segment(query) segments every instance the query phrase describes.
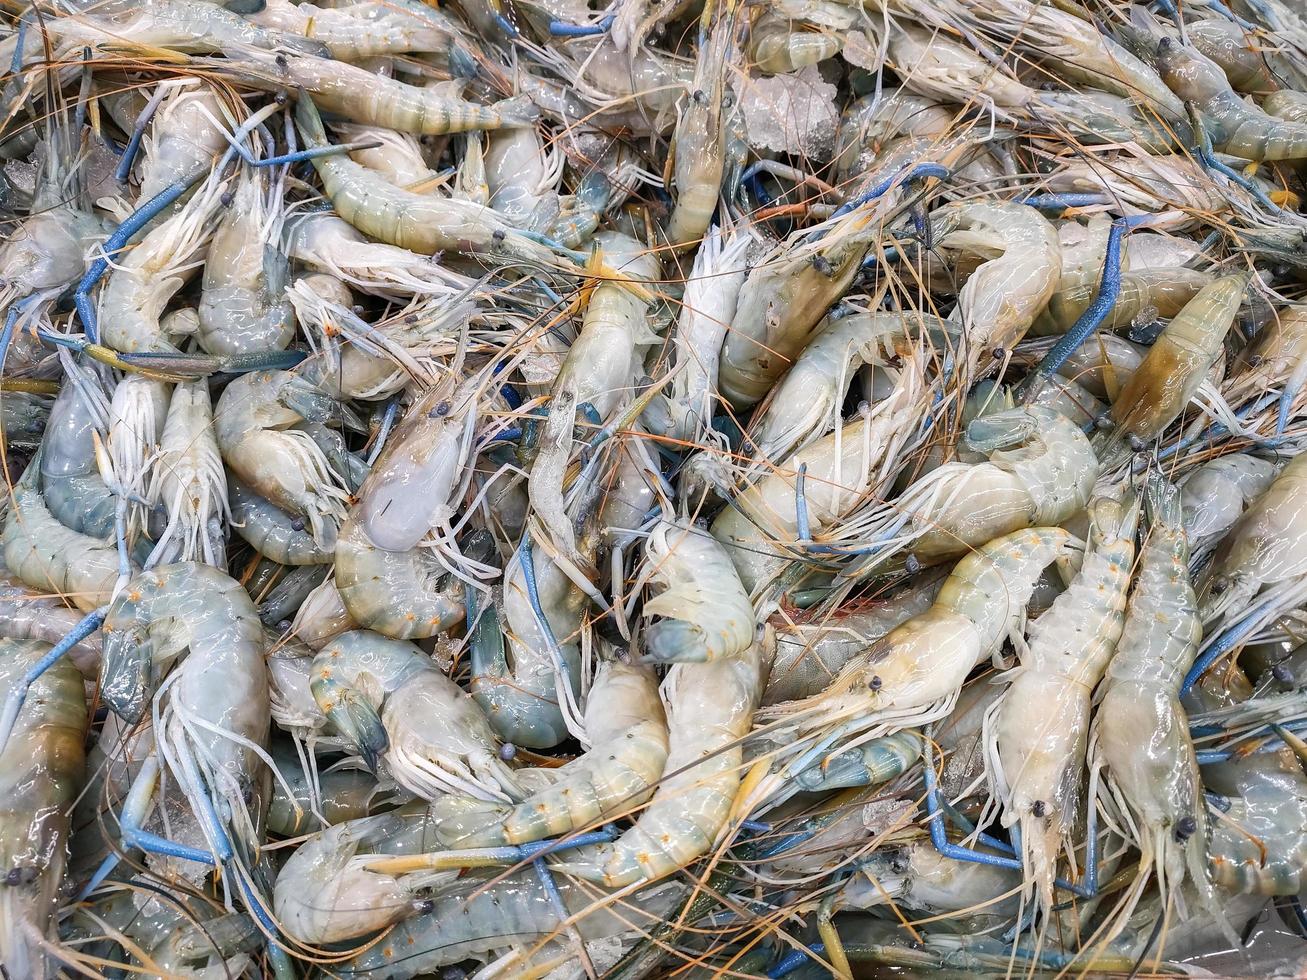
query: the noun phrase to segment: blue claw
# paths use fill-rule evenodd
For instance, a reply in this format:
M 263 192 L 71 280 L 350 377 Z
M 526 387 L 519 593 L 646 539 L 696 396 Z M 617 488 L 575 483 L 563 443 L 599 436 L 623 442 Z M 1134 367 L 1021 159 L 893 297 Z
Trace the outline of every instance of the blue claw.
M 557 20 L 550 21 L 548 28 L 549 33 L 554 37 L 576 38 L 596 36 L 607 33 L 610 29 L 615 19 L 614 15 L 608 15 L 596 23 L 588 25 L 575 25 Z
M 766 974 L 769 980 L 775 980 L 786 976 L 798 969 L 812 958 L 809 954 L 821 955 L 825 953 L 826 948 L 824 943 L 814 943 L 807 948 L 811 953 L 800 950 L 792 950 L 775 966 Z
M 922 163 L 914 166 L 909 170 L 905 166 L 853 200 L 842 205 L 834 211 L 831 218 L 838 218 L 873 200 L 882 196 L 898 183 L 906 183 L 931 178 L 946 180 L 950 178 L 951 172 L 947 167 L 933 163 Z
M 518 550 L 519 559 L 522 565 L 524 582 L 532 612 L 538 626 L 544 635 L 556 667 L 562 675 L 565 682 L 576 690 L 569 665 L 562 652 L 553 630 L 544 613 L 539 596 L 534 567 L 532 542 L 528 531 L 523 531 L 522 540 Z
M 1074 208 L 1108 204 L 1112 203 L 1112 199 L 1105 194 L 1093 193 L 1048 193 L 1017 198 L 1014 203 L 1023 204 L 1037 209 L 1059 212 Z
M 1182 697 L 1188 693 L 1203 674 L 1218 660 L 1235 647 L 1257 628 L 1259 616 L 1264 612 L 1266 604 L 1252 609 L 1240 620 L 1220 635 L 1210 648 L 1196 659 L 1184 679 L 1179 694 Z
M 1293 403 L 1301 388 L 1301 384 L 1287 385 L 1279 397 L 1278 403 L 1277 422 L 1275 430 L 1275 437 L 1280 438 L 1286 429 Z
M 149 100 L 135 122 L 132 133 L 124 150 L 115 174 L 115 179 L 121 183 L 127 182 L 147 126 L 157 110 L 167 90 L 167 86 L 160 86 Z
M 1032 373 L 1022 384 L 1017 394 L 1019 400 L 1028 401 L 1036 395 L 1042 386 L 1089 337 L 1103 322 L 1116 304 L 1121 289 L 1121 245 L 1126 226 L 1124 221 L 1118 220 L 1113 222 L 1109 233 L 1103 270 L 1098 291 L 1093 300 L 1071 327 L 1040 362 Z
M 39 661 L 31 667 L 9 694 L 0 713 L 0 752 L 3 752 L 18 716 L 25 702 L 30 686 L 76 645 L 101 627 L 109 607 L 104 606 L 88 614 Z

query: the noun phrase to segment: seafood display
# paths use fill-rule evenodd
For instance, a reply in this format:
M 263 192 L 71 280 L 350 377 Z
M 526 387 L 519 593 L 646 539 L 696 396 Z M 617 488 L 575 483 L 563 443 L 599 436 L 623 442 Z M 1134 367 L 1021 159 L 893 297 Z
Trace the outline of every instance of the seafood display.
M 1307 952 L 1307 17 L 1293 0 L 610 0 L 13 0 L 0 6 L 0 672 L 0 978 L 533 978 L 1304 975 Z

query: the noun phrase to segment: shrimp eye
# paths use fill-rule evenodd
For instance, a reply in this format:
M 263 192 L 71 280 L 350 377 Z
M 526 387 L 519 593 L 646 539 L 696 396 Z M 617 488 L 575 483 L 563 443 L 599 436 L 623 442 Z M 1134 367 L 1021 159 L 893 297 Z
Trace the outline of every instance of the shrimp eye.
M 1132 451 L 1138 453 L 1143 451 L 1145 447 L 1144 442 L 1136 435 L 1132 433 L 1128 435 L 1128 442 Z
M 517 749 L 514 743 L 506 742 L 500 746 L 498 753 L 501 759 L 506 762 L 513 760 L 517 753 Z
M 708 101 L 707 95 L 701 90 L 696 89 L 691 95 L 692 100 L 699 105 L 706 105 Z
M 449 401 L 441 401 L 433 410 L 435 417 L 442 417 L 448 414 L 451 408 Z
M 899 874 L 905 873 L 908 868 L 908 863 L 902 856 L 897 856 L 890 860 L 890 869 L 892 873 Z
M 1250 357 L 1248 362 L 1250 366 L 1255 368 L 1261 366 L 1264 360 L 1262 355 L 1258 354 L 1255 354 Z
M 1035 800 L 1031 807 L 1031 811 L 1034 816 L 1038 818 L 1044 817 L 1047 812 L 1047 804 L 1041 800 Z
M 288 69 L 288 60 L 284 54 L 278 53 L 275 58 L 275 62 L 280 69 L 284 70 Z
M 1290 668 L 1284 664 L 1280 663 L 1275 665 L 1271 671 L 1272 675 L 1276 681 L 1285 684 L 1290 684 L 1293 680 L 1293 674 Z
M 226 207 L 230 206 L 234 200 L 234 193 L 230 190 L 223 193 L 220 198 L 221 206 Z
M 5 885 L 14 886 L 29 884 L 38 878 L 38 870 L 33 866 L 19 865 L 12 868 L 6 873 L 3 880 Z
M 301 518 L 295 518 L 291 523 L 292 530 L 299 532 L 303 531 L 305 528 L 305 521 Z
M 1095 427 L 1104 432 L 1110 430 L 1116 425 L 1108 413 L 1104 413 L 1095 420 Z
M 417 314 L 409 314 L 404 317 L 404 322 L 409 325 L 416 325 L 419 321 Z
M 921 564 L 919 559 L 914 554 L 909 553 L 905 561 L 905 571 L 910 575 L 916 575 L 921 569 Z
M 1197 831 L 1197 821 L 1191 816 L 1186 815 L 1177 822 L 1174 831 L 1175 838 L 1178 842 L 1183 843 Z
M 506 237 L 506 233 L 502 230 L 495 230 L 492 235 L 492 239 L 497 243 L 502 243 Z
M 833 275 L 833 268 L 828 259 L 821 255 L 813 256 L 812 265 L 815 270 L 823 275 L 829 276 Z
M 868 687 L 871 691 L 876 692 L 880 691 L 883 686 L 883 680 L 877 675 L 873 675 L 868 682 Z
M 991 356 L 996 360 L 1001 360 L 1007 355 L 1006 349 L 1000 346 L 996 346 L 991 352 Z

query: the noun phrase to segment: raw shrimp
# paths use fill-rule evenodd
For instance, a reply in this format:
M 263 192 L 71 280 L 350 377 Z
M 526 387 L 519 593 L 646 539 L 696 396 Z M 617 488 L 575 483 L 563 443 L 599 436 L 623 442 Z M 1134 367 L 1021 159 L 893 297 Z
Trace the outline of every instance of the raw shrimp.
M 459 28 L 439 10 L 395 0 L 367 0 L 341 7 L 292 2 L 288 0 L 272 0 L 245 18 L 251 22 L 277 32 L 305 37 L 324 45 L 333 59 L 351 62 L 408 52 L 448 53 L 453 46 L 462 43 Z
M 498 743 L 483 714 L 470 697 L 444 675 L 426 655 L 414 645 L 362 629 L 337 636 L 318 652 L 312 666 L 311 688 L 318 705 L 337 730 L 375 772 L 381 759 L 392 777 L 408 791 L 429 799 L 446 792 L 465 793 L 479 799 L 504 800 L 522 795 L 509 769 L 498 757 Z
M 344 520 L 349 495 L 343 484 L 343 476 L 334 470 L 315 441 L 297 427 L 306 420 L 330 422 L 342 407 L 325 392 L 300 376 L 282 370 L 245 374 L 228 385 L 216 405 L 214 429 L 223 460 L 235 475 L 271 502 L 307 519 L 314 541 L 323 546 L 329 532 L 328 527 Z
M 1123 274 L 1117 301 L 1103 323 L 1105 329 L 1122 330 L 1131 326 L 1140 318 L 1173 318 L 1213 279 L 1208 273 L 1182 268 L 1147 269 Z M 1034 335 L 1064 334 L 1086 310 L 1097 294 L 1099 287 L 1096 274 L 1094 281 L 1062 289 L 1051 297 L 1045 310 L 1035 319 L 1030 332 Z
M 854 517 L 846 526 L 846 536 L 872 546 L 863 566 L 864 573 L 881 565 L 890 557 L 906 548 L 920 564 L 932 564 L 1019 528 L 1061 524 L 1086 506 L 1099 471 L 1099 462 L 1080 428 L 1062 415 L 1045 408 L 1032 406 L 974 419 L 967 427 L 964 445 L 988 457 L 981 463 L 948 462 L 911 484 L 898 498 Z
M 5 565 L 26 584 L 35 589 L 52 591 L 66 597 L 83 610 L 92 611 L 108 601 L 120 577 L 120 557 L 115 545 L 67 529 L 51 514 L 35 484 L 39 463 L 33 461 L 13 491 L 2 537 Z
M 1112 402 L 1113 437 L 1147 443 L 1158 437 L 1169 424 L 1183 412 L 1221 353 L 1225 336 L 1233 322 L 1248 284 L 1247 276 L 1240 274 L 1220 278 L 1204 287 L 1167 326 Z
M 932 234 L 937 247 L 988 256 L 1000 252 L 997 258 L 989 258 L 969 277 L 959 293 L 955 318 L 961 321 L 964 332 L 964 358 L 975 367 L 991 356 L 1005 356 L 1019 341 L 1055 292 L 1061 278 L 1062 264 L 1056 229 L 1033 208 L 1007 203 L 962 203 L 945 205 L 930 214 Z
M 264 353 L 287 348 L 296 333 L 291 305 L 284 296 L 290 264 L 281 244 L 282 218 L 280 203 L 282 187 L 276 180 L 265 186 L 259 177 L 248 171 L 239 177 L 230 208 L 218 225 L 207 250 L 201 298 L 198 308 L 199 327 L 196 337 L 202 348 L 209 353 L 235 355 Z
M 59 972 L 48 958 L 48 940 L 63 880 L 70 833 L 70 810 L 84 778 L 84 740 L 87 718 L 82 675 L 69 660 L 60 660 L 33 682 L 0 757 L 0 790 L 4 804 L 0 812 L 0 868 L 4 868 L 4 884 L 0 894 L 0 960 L 9 976 L 42 980 Z M 50 646 L 42 641 L 0 638 L 0 685 L 7 695 L 24 682 L 24 674 L 49 652 Z
M 1252 752 L 1223 764 L 1203 767 L 1204 784 L 1210 792 L 1224 796 L 1231 809 L 1211 821 L 1207 851 L 1214 883 L 1235 893 L 1253 893 L 1263 895 L 1295 895 L 1302 889 L 1307 857 L 1307 779 L 1295 754 L 1288 748 L 1270 752 Z
M 429 255 L 444 250 L 466 252 L 538 266 L 552 265 L 551 249 L 521 236 L 513 227 L 490 208 L 454 198 L 418 194 L 392 186 L 378 175 L 346 158 L 318 156 L 312 161 L 329 199 L 341 217 L 362 232 L 387 243 Z M 326 135 L 313 101 L 304 93 L 297 100 L 296 120 L 308 146 L 315 148 L 328 146 Z
M 753 238 L 746 232 L 729 233 L 721 228 L 713 228 L 704 237 L 696 253 L 692 269 L 687 280 L 674 336 L 676 372 L 665 400 L 655 402 L 645 417 L 652 429 L 696 444 L 708 437 L 715 408 L 719 354 L 735 309 L 747 272 L 746 257 Z
M 186 84 L 178 85 L 168 94 L 151 120 L 140 167 L 139 201 L 144 202 L 151 200 L 170 186 L 203 173 L 228 146 L 221 125 L 227 119 L 223 102 L 215 88 L 197 80 Z M 182 197 L 166 214 L 176 213 L 184 209 L 186 197 Z
M 1185 30 L 1187 41 L 1201 53 L 1220 67 L 1230 85 L 1240 93 L 1263 94 L 1276 91 L 1280 86 L 1258 47 L 1258 42 L 1239 25 L 1223 18 L 1211 18 L 1186 23 Z
M 1225 73 L 1217 65 L 1194 48 L 1164 36 L 1158 43 L 1156 61 L 1159 72 L 1169 88 L 1185 101 L 1196 103 L 1213 146 L 1217 149 L 1248 160 L 1263 161 L 1295 160 L 1307 157 L 1307 125 L 1275 118 L 1244 102 L 1231 88 Z
M 636 809 L 649 797 L 662 774 L 668 754 L 668 727 L 652 667 L 604 660 L 588 693 L 585 721 L 589 752 L 552 773 L 550 786 L 513 805 L 475 800 L 466 796 L 448 795 L 435 799 L 430 808 L 437 836 L 449 848 L 490 847 L 524 843 L 568 834 L 599 822 L 613 814 Z
M 223 517 L 229 517 L 227 479 L 214 429 L 212 408 L 207 380 L 178 384 L 173 391 L 159 447 L 159 457 L 154 461 L 150 498 L 161 502 L 168 515 L 168 523 L 158 538 L 153 555 L 166 561 L 202 561 L 218 567 L 227 566 Z
M 1189 878 L 1209 906 L 1213 897 L 1206 869 L 1207 820 L 1199 771 L 1184 712 L 1178 698 L 1180 685 L 1196 654 L 1202 630 L 1188 568 L 1189 551 L 1182 516 L 1180 490 L 1157 474 L 1150 475 L 1145 498 L 1148 523 L 1122 631 L 1097 701 L 1090 737 L 1091 765 L 1104 768 L 1104 793 L 1127 818 L 1142 858 L 1134 887 L 1114 915 L 1124 924 L 1153 875 L 1164 895 Z
M 725 134 L 722 115 L 728 111 L 728 65 L 739 56 L 734 41 L 736 22 L 734 4 L 729 6 L 710 27 L 707 22 L 714 6 L 708 5 L 701 23 L 700 47 L 693 86 L 681 110 L 671 143 L 673 161 L 672 182 L 676 190 L 675 204 L 666 227 L 667 240 L 675 245 L 684 245 L 699 241 L 707 231 L 718 202 L 725 165 Z
M 1189 542 L 1189 551 L 1192 556 L 1207 555 L 1234 525 L 1253 502 L 1270 487 L 1280 469 L 1275 463 L 1242 452 L 1218 457 L 1189 472 L 1180 483 L 1184 529 Z
M 957 563 L 929 610 L 908 620 L 875 641 L 861 654 L 846 662 L 830 685 L 821 694 L 759 710 L 759 719 L 770 723 L 769 732 L 793 731 L 804 735 L 800 749 L 820 740 L 823 756 L 837 737 L 862 733 L 872 737 L 927 723 L 950 713 L 966 676 L 981 662 L 995 653 L 1004 639 L 1016 629 L 1043 570 L 1052 563 L 1069 561 L 1079 542 L 1063 529 L 1039 527 L 1015 531 L 990 541 Z M 788 768 L 771 779 L 783 786 Z
M 78 365 L 64 353 L 67 380 L 53 405 L 40 459 L 40 477 L 45 503 L 51 514 L 70 530 L 103 540 L 113 533 L 117 503 L 101 476 L 96 460 L 95 443 L 98 434 L 106 433 L 111 409 L 99 376 L 93 367 Z
M 731 554 L 705 530 L 680 522 L 663 521 L 652 529 L 646 543 L 647 561 L 651 562 L 654 597 L 644 603 L 644 617 L 658 617 L 644 629 L 644 648 L 646 656 L 658 663 L 700 663 L 739 655 L 754 643 L 754 610 L 731 560 Z
M 334 530 L 328 533 L 328 540 L 320 547 L 305 526 L 305 521 L 275 506 L 237 479 L 232 478 L 227 481 L 229 489 L 229 508 L 233 530 L 263 556 L 284 565 L 296 566 L 333 563 L 336 542 Z
M 363 627 L 403 640 L 430 637 L 450 628 L 463 619 L 465 583 L 452 574 L 433 549 L 418 545 L 403 551 L 387 551 L 371 541 L 357 513 L 343 523 L 336 542 L 334 561 L 336 589 L 349 617 Z
M 663 697 L 668 716 L 669 746 L 665 771 L 650 802 L 632 828 L 611 844 L 600 844 L 577 850 L 554 862 L 555 869 L 614 888 L 664 877 L 710 851 L 725 827 L 742 777 L 742 738 L 748 733 L 762 688 L 761 663 L 766 637 L 739 654 L 703 663 L 676 664 L 664 682 Z
M 1070 837 L 1076 826 L 1090 720 L 1091 696 L 1113 655 L 1125 621 L 1126 600 L 1133 566 L 1139 509 L 1138 501 L 1099 497 L 1089 503 L 1089 537 L 1081 569 L 1066 589 L 1029 629 L 1029 640 L 1008 690 L 995 708 L 986 750 L 996 796 L 1002 803 L 1002 825 L 1020 827 L 1020 852 L 1026 875 L 1023 887 L 1034 894 L 1046 914 L 1052 910 L 1057 860 L 1064 847 L 1072 853 Z
M 751 25 L 746 53 L 751 64 L 764 74 L 778 74 L 794 72 L 804 67 L 817 64 L 836 55 L 841 47 L 840 39 L 832 33 L 796 30 L 789 20 L 764 13 Z

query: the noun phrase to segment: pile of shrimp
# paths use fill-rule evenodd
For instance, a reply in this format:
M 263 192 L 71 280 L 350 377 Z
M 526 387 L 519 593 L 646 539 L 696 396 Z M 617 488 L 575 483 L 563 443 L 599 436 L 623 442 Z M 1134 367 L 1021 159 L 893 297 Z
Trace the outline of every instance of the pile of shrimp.
M 1297 975 L 1307 956 L 1307 373 L 1307 16 L 1294 0 L 930 0 L 450 0 L 13 0 L 0 11 L 0 672 L 0 974 L 6 977 L 583 978 L 1130 974 Z

